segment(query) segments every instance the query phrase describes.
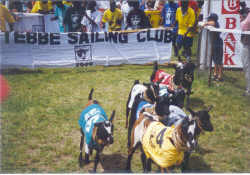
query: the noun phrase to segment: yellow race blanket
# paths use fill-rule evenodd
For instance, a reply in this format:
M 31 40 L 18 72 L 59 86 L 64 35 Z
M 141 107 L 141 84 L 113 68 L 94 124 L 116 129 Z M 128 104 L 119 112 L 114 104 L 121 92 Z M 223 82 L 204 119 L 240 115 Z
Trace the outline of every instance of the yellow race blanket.
M 142 143 L 144 151 L 148 159 L 149 158 L 150 158 L 161 167 L 163 168 L 167 168 L 177 164 L 177 165 L 181 163 L 184 157 L 184 153 L 182 152 L 177 151 L 176 147 L 171 143 L 170 139 L 175 128 L 171 127 L 167 127 L 162 124 L 162 123 L 158 122 L 154 122 L 149 125 L 142 139 Z

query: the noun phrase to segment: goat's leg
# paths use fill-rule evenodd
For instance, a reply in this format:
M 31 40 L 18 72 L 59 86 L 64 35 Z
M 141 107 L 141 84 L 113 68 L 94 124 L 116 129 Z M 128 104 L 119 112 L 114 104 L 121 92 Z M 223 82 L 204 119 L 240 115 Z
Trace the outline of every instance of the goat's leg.
M 141 148 L 141 160 L 143 167 L 143 172 L 146 173 L 147 171 L 147 159 L 145 154 L 143 148 Z
M 84 141 L 84 135 L 82 131 L 82 128 L 80 128 L 81 135 L 80 148 L 79 162 L 79 166 L 82 167 L 83 165 L 82 153 L 82 149 Z
M 147 172 L 151 172 L 151 169 L 152 161 L 149 157 L 149 159 L 147 159 L 146 165 L 147 163 L 146 168 L 147 166 Z
M 90 150 L 87 144 L 85 142 L 85 164 L 87 164 L 91 161 L 89 161 L 89 157 L 90 151 L 93 151 L 91 150 Z
M 135 120 L 131 117 L 130 117 L 128 129 L 128 140 L 127 147 L 130 148 L 131 146 L 131 135 L 133 127 Z
M 189 158 L 191 153 L 189 152 L 185 152 L 184 155 L 184 159 L 181 165 L 181 170 L 182 172 L 186 172 L 188 168 L 188 164 Z
M 94 163 L 94 167 L 93 171 L 95 174 L 97 167 L 97 166 L 99 162 L 100 157 L 100 153 L 97 149 Z
M 127 172 L 131 172 L 131 163 L 132 157 L 136 149 L 136 147 L 133 147 L 129 149 L 128 154 L 127 163 L 126 168 Z

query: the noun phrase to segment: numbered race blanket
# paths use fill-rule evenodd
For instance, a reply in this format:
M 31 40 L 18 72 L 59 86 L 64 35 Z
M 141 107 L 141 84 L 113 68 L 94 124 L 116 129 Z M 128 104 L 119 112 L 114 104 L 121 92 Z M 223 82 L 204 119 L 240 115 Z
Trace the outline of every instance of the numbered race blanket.
M 148 159 L 149 157 L 162 168 L 167 168 L 177 164 L 181 163 L 184 157 L 184 153 L 182 152 L 178 152 L 174 145 L 171 143 L 170 139 L 174 130 L 174 127 L 167 127 L 162 124 L 162 123 L 158 122 L 154 122 L 149 125 L 142 139 L 142 143 L 144 151 Z
M 98 122 L 102 122 L 108 120 L 108 118 L 104 110 L 100 105 L 96 104 L 91 104 L 93 105 L 90 105 L 81 112 L 80 118 L 78 122 L 81 127 L 83 132 L 84 132 L 85 138 L 85 143 L 89 145 L 89 146 L 93 146 L 94 143 L 91 142 L 92 138 L 92 134 L 94 126 L 94 124 Z

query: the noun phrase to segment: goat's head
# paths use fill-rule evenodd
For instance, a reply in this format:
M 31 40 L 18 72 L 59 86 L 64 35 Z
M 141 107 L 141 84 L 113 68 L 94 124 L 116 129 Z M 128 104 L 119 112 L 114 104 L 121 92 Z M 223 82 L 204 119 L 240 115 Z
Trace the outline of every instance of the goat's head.
M 178 64 L 174 66 L 175 70 L 174 83 L 177 85 L 181 85 L 186 89 L 190 89 L 193 81 L 194 79 L 194 70 L 196 66 L 194 63 L 190 62 L 185 63 L 179 62 Z
M 176 90 L 169 92 L 172 94 L 169 96 L 170 100 L 170 104 L 173 105 L 177 106 L 181 108 L 185 107 L 184 106 L 185 94 L 186 96 L 185 90 L 182 88 L 177 88 Z
M 151 101 L 152 105 L 154 102 L 155 104 L 156 98 L 159 94 L 159 83 L 143 83 L 143 85 L 147 88 L 145 92 L 144 93 L 144 97 L 147 101 Z
M 194 150 L 196 148 L 197 144 L 197 130 L 198 126 L 196 121 L 194 120 L 190 120 L 187 118 L 183 118 L 185 119 L 182 119 L 180 124 L 179 126 L 181 127 L 182 139 L 186 141 L 185 143 L 187 148 L 189 149 L 187 150 Z
M 163 118 L 167 118 L 170 112 L 169 110 L 170 100 L 168 97 L 163 96 L 159 96 L 156 98 L 155 109 L 155 113 Z
M 115 111 L 113 111 L 111 116 L 109 120 L 103 122 L 99 122 L 95 123 L 96 130 L 95 139 L 94 137 L 95 142 L 99 145 L 103 147 L 107 145 L 112 144 L 114 140 L 113 137 L 113 131 L 114 127 L 113 123 L 113 119 L 115 115 Z
M 196 67 L 196 65 L 195 64 L 191 62 L 188 62 L 184 64 L 183 70 L 183 74 L 184 78 L 183 76 L 182 86 L 187 89 L 191 88 L 192 83 L 194 79 L 194 71 Z
M 187 110 L 191 113 L 191 116 L 194 120 L 197 116 L 198 121 L 197 119 L 200 129 L 201 129 L 205 131 L 209 131 L 209 132 L 213 131 L 213 126 L 210 119 L 211 118 L 209 114 L 209 112 L 212 108 L 212 106 L 211 106 L 207 109 L 209 110 L 203 110 L 196 112 L 195 113 L 192 109 L 188 108 Z

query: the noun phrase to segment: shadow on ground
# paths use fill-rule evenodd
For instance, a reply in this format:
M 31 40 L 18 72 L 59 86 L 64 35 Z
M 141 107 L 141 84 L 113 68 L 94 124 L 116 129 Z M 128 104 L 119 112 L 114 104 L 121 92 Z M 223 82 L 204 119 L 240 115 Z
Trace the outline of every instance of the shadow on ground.
M 124 173 L 125 171 L 126 164 L 127 160 L 127 157 L 123 155 L 116 153 L 115 154 L 107 155 L 102 155 L 101 162 L 100 162 L 104 171 L 102 172 L 105 173 Z
M 198 154 L 191 154 L 189 161 L 188 167 L 188 171 L 185 172 L 190 173 L 212 173 L 211 166 L 206 163 L 203 159 L 203 156 L 206 154 L 213 153 L 213 150 L 205 149 L 201 147 L 199 147 L 197 151 Z
M 194 97 L 191 96 L 189 102 L 189 107 L 192 109 L 198 107 L 205 108 L 206 107 L 204 101 L 202 99 Z

